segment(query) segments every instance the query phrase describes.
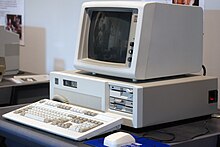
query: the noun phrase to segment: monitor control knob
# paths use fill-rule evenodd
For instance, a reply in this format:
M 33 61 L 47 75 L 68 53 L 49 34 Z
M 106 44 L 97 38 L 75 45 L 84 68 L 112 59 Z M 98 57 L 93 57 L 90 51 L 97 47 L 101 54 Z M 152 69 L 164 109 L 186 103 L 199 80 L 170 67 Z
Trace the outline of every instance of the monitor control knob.
M 130 46 L 133 47 L 134 46 L 134 42 L 130 42 Z
M 132 61 L 132 57 L 128 57 L 127 59 L 129 63 L 130 62 Z
M 130 49 L 129 52 L 129 54 L 133 54 L 133 49 Z

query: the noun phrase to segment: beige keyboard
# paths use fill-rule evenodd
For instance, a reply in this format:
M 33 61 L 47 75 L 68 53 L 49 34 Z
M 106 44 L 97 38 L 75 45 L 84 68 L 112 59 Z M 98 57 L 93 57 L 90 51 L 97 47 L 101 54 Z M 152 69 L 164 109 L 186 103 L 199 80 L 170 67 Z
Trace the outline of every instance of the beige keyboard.
M 95 136 L 108 132 L 119 129 L 122 123 L 122 118 L 111 113 L 105 113 L 85 108 L 69 104 L 54 101 L 52 100 L 44 99 L 39 101 L 18 109 L 3 115 L 4 118 L 42 130 L 55 134 L 72 139 L 77 140 L 81 140 L 88 139 Z

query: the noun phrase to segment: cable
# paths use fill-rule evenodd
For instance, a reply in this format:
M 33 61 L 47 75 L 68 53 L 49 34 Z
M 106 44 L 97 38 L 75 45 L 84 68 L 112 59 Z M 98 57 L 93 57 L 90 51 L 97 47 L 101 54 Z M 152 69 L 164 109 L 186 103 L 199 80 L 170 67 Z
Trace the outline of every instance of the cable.
M 203 76 L 206 76 L 206 68 L 203 64 L 202 66 L 203 72 Z
M 206 131 L 206 132 L 198 134 L 190 138 L 193 139 L 194 139 L 203 135 L 205 135 L 209 133 L 210 132 L 208 126 L 207 128 L 207 124 L 208 120 L 207 119 L 204 123 L 204 128 Z
M 198 134 L 193 136 L 189 139 L 182 140 L 171 142 L 168 143 L 176 143 L 180 142 L 187 141 L 194 139 L 203 135 L 205 135 L 209 133 L 210 132 L 208 126 L 207 128 L 207 124 L 208 120 L 205 120 L 204 125 L 205 126 L 203 126 L 206 131 L 203 133 Z
M 158 130 L 152 132 L 163 134 L 165 134 L 171 136 L 169 139 L 162 139 L 158 137 L 154 137 L 153 135 L 149 135 L 149 137 L 147 133 L 143 134 L 142 136 L 147 138 L 150 139 L 161 142 L 168 143 L 176 143 L 180 142 L 187 141 L 194 139 L 203 135 L 205 135 L 209 133 L 210 132 L 208 126 L 207 128 L 207 124 L 208 120 L 205 120 L 202 128 L 206 130 L 205 132 L 197 134 L 191 137 L 186 138 L 188 139 L 176 140 L 175 142 L 176 136 L 176 134 L 169 132 Z
M 169 142 L 175 140 L 175 138 L 176 138 L 174 133 L 167 132 L 159 130 L 158 130 L 154 131 L 154 132 L 162 134 L 165 134 L 172 137 L 168 139 L 161 139 L 151 136 L 147 136 L 147 133 L 143 134 L 142 136 L 149 139 L 155 140 L 161 142 Z

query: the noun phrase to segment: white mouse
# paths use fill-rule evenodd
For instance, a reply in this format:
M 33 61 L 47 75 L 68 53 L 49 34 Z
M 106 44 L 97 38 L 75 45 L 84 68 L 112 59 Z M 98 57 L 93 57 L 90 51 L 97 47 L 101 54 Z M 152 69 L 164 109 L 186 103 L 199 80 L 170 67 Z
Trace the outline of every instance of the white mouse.
M 120 147 L 125 145 L 129 145 L 136 142 L 135 141 L 135 140 L 133 136 L 128 133 L 122 132 L 116 132 L 118 133 L 114 133 L 104 138 L 104 145 L 110 147 Z

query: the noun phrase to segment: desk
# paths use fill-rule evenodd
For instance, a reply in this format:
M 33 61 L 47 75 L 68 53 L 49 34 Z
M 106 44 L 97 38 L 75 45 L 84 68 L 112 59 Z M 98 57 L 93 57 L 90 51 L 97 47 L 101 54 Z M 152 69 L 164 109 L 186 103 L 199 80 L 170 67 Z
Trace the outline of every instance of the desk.
M 26 126 L 7 120 L 3 118 L 2 119 L 2 114 L 4 114 L 8 112 L 16 109 L 23 106 L 24 105 L 14 105 L 16 106 L 12 106 L 4 107 L 0 108 L 0 135 L 5 137 L 11 140 L 24 145 L 25 146 L 37 147 L 41 146 L 52 147 L 71 147 L 89 147 L 81 142 L 80 142 L 68 139 L 48 133 L 43 131 Z M 178 141 L 182 140 L 182 142 L 170 143 L 169 144 L 173 147 L 217 147 L 219 141 L 218 137 L 220 134 L 220 119 L 215 119 L 213 118 L 208 120 L 206 125 L 209 129 L 209 133 L 193 139 L 189 139 L 193 134 L 197 134 L 199 126 L 203 125 L 204 121 L 203 120 L 182 125 L 180 125 L 172 127 L 165 128 L 166 131 L 175 133 L 176 135 L 176 140 L 173 141 Z M 122 129 L 119 131 L 124 131 L 135 134 L 136 135 L 140 137 L 142 133 L 138 133 L 130 132 L 127 130 Z M 153 135 L 154 134 L 149 132 L 148 136 L 149 135 Z M 205 130 L 201 130 L 199 131 L 203 131 Z
M 4 106 L 11 105 L 27 103 L 33 102 L 39 100 L 43 98 L 49 98 L 49 81 L 39 82 L 21 83 L 18 84 L 13 82 L 7 79 L 14 77 L 13 76 L 13 75 L 9 76 L 4 76 L 4 77 L 0 83 L 0 106 Z M 32 73 L 24 72 L 20 73 L 22 74 L 15 75 L 18 76 L 29 75 L 33 75 Z

